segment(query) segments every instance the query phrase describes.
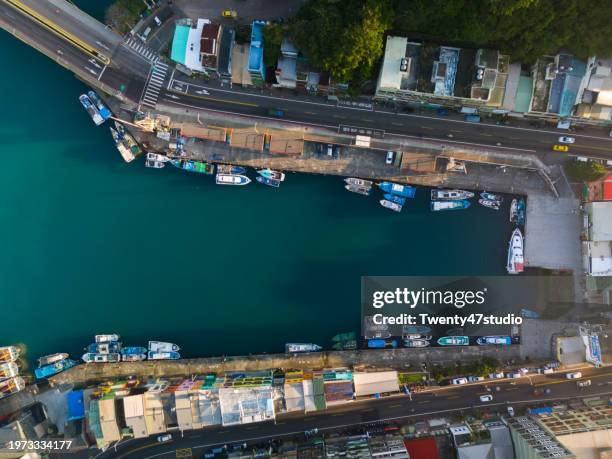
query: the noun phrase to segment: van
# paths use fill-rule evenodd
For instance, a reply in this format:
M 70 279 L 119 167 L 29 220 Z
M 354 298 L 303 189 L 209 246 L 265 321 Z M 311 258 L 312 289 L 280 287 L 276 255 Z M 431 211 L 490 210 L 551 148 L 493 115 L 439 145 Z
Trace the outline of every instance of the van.
M 162 25 L 162 21 L 156 16 L 153 17 L 155 18 L 153 18 L 156 25 L 159 27 Z

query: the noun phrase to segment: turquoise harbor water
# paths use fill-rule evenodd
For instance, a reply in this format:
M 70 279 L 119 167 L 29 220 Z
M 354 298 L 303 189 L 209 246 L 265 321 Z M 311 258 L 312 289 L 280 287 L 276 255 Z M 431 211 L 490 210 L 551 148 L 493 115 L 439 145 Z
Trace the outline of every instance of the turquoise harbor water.
M 0 238 L 3 248 L 0 258 L 0 343 L 26 343 L 30 359 L 44 353 L 66 351 L 78 355 L 96 332 L 119 332 L 127 345 L 142 344 L 151 338 L 179 342 L 186 356 L 282 351 L 285 341 L 312 341 L 326 346 L 335 333 L 359 328 L 360 275 L 503 274 L 510 230 L 506 212 L 494 212 L 474 205 L 468 211 L 431 214 L 428 209 L 427 190 L 420 189 L 399 215 L 379 207 L 378 200 L 344 192 L 342 178 L 290 174 L 279 191 L 255 184 L 240 189 L 215 186 L 212 179 L 169 168 L 159 170 L 145 169 L 141 161 L 127 166 L 116 152 L 107 127 L 95 127 L 76 99 L 85 87 L 67 71 L 2 31 L 0 35 L 1 58 L 12 67 L 0 76 L 3 93 L 0 114 Z M 104 10 L 97 3 L 96 15 Z

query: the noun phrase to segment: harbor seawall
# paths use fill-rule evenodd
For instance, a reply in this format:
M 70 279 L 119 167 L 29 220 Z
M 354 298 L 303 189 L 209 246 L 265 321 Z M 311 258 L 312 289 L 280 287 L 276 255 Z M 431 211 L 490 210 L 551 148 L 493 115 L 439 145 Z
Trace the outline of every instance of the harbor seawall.
M 479 359 L 485 356 L 496 358 L 501 362 L 519 359 L 521 344 L 502 348 L 485 349 L 474 346 L 463 348 L 436 348 L 419 350 L 409 349 L 334 351 L 300 354 L 266 354 L 247 356 L 199 358 L 174 361 L 159 361 L 125 362 L 113 364 L 82 364 L 49 379 L 52 384 L 84 384 L 133 376 L 141 378 L 186 377 L 196 374 L 217 373 L 233 371 L 251 371 L 271 369 L 321 369 L 325 368 L 394 369 L 401 371 L 419 370 L 422 363 L 447 365 Z

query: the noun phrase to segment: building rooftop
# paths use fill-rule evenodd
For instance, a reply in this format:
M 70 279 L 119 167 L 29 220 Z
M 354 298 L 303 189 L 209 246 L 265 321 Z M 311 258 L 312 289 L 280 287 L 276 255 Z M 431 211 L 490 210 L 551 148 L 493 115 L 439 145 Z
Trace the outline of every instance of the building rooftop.
M 599 201 L 586 204 L 587 210 L 590 215 L 591 228 L 589 230 L 590 240 L 597 241 L 612 241 L 612 201 Z
M 405 59 L 408 39 L 404 37 L 400 37 L 388 36 L 387 38 L 383 63 L 381 70 L 379 81 L 379 87 L 382 88 L 401 89 L 402 73 L 408 73 L 401 71 L 402 60 Z
M 211 54 L 216 55 L 218 50 L 218 41 L 220 30 L 221 28 L 219 24 L 205 23 L 203 26 L 201 35 L 200 44 L 200 53 Z
M 265 24 L 263 21 L 252 21 L 251 42 L 249 52 L 249 56 L 248 67 L 249 71 L 263 71 L 263 28 Z

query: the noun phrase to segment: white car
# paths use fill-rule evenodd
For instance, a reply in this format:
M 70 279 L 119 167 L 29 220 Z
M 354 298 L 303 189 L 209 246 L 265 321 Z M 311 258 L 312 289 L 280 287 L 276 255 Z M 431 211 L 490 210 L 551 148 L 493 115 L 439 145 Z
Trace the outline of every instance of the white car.
M 514 410 L 512 406 L 508 406 L 507 409 L 508 415 L 512 417 L 514 416 Z
M 454 385 L 458 385 L 467 384 L 468 382 L 469 381 L 465 378 L 464 377 L 460 378 L 455 378 L 452 380 L 452 384 Z
M 571 373 L 567 373 L 566 376 L 567 379 L 578 379 L 582 377 L 582 376 L 581 372 L 573 372 Z
M 388 151 L 386 157 L 386 164 L 392 164 L 394 159 L 395 153 L 394 151 Z
M 488 402 L 492 401 L 493 398 L 492 395 L 488 394 L 486 395 L 481 395 L 480 398 L 479 396 L 480 402 Z
M 567 136 L 560 136 L 557 140 L 561 143 L 567 144 L 571 144 L 575 143 L 575 138 Z
M 485 379 L 484 377 L 480 376 L 470 376 L 467 378 L 469 382 L 475 382 L 484 381 Z
M 166 435 L 161 435 L 157 437 L 157 441 L 161 443 L 163 443 L 171 440 L 172 439 L 172 435 L 170 434 L 164 434 Z
M 500 379 L 504 378 L 504 373 L 500 373 L 502 372 L 498 373 L 491 373 L 489 376 L 490 379 Z

